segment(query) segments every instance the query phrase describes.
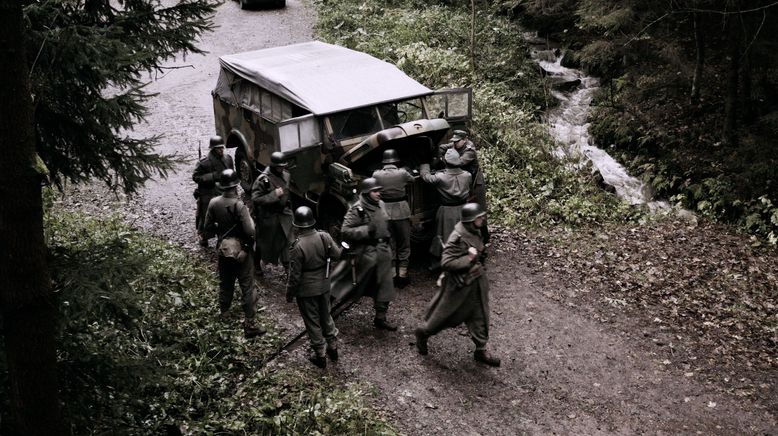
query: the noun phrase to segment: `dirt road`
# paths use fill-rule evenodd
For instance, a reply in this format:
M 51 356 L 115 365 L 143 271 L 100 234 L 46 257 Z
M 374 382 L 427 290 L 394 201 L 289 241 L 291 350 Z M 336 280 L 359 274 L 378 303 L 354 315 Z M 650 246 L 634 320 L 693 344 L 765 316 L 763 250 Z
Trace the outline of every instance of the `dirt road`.
M 373 403 L 399 431 L 408 434 L 728 434 L 777 434 L 775 411 L 666 367 L 664 356 L 641 334 L 592 319 L 586 312 L 547 297 L 550 289 L 563 293 L 562 285 L 550 283 L 531 269 L 521 251 L 511 242 L 511 231 L 497 232 L 489 271 L 492 287 L 492 320 L 490 345 L 503 360 L 501 368 L 493 369 L 476 364 L 472 358 L 473 347 L 464 329 L 448 330 L 430 340 L 430 356 L 422 357 L 415 352 L 412 334 L 434 290 L 433 280 L 424 269 L 412 270 L 413 285 L 401 291 L 389 314 L 402 327 L 396 334 L 377 331 L 371 325 L 372 309 L 368 300 L 353 308 L 338 321 L 342 342 L 341 361 L 326 371 L 342 381 L 364 381 L 376 387 Z M 164 134 L 160 151 L 197 159 L 197 146 L 201 141 L 207 153 L 207 138 L 214 132 L 211 91 L 216 81 L 219 55 L 310 40 L 315 14 L 297 0 L 289 0 L 284 10 L 240 11 L 235 1 L 222 4 L 216 17 L 217 31 L 204 37 L 200 46 L 211 52 L 204 56 L 191 56 L 169 64 L 176 67 L 153 82 L 149 89 L 160 94 L 152 100 L 148 121 L 132 133 L 141 136 Z M 192 164 L 182 166 L 166 180 L 150 183 L 139 197 L 118 203 L 127 217 L 137 225 L 206 257 L 213 255 L 197 246 L 193 224 L 194 206 L 191 177 Z M 295 306 L 284 303 L 280 271 L 274 270 L 259 282 L 266 312 L 291 334 L 302 328 Z M 103 210 L 118 204 L 94 188 L 82 188 L 70 199 L 80 208 Z M 303 346 L 276 361 L 275 365 L 308 365 Z

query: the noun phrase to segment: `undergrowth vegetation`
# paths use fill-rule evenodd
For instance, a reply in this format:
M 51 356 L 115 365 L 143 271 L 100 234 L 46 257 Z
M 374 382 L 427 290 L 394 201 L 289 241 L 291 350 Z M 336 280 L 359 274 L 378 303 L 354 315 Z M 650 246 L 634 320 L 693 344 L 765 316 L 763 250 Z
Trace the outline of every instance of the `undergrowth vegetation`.
M 593 114 L 591 132 L 598 142 L 611 148 L 621 162 L 653 187 L 658 195 L 713 220 L 729 222 L 746 231 L 764 237 L 771 244 L 778 244 L 778 199 L 775 188 L 778 160 L 778 148 L 774 144 L 773 134 L 754 129 L 743 136 L 736 146 L 721 144 L 717 130 L 720 123 L 720 109 L 712 101 L 689 106 L 683 101 L 689 84 L 675 77 L 675 73 L 667 69 L 655 68 L 653 78 L 645 78 L 637 74 L 628 74 L 617 80 L 599 100 L 599 105 Z
M 59 366 L 64 410 L 73 434 L 175 434 L 179 428 L 184 434 L 393 434 L 364 401 L 367 387 L 353 383 L 338 388 L 333 380 L 305 368 L 265 367 L 262 362 L 282 344 L 280 332 L 272 331 L 259 339 L 246 341 L 241 335 L 239 307 L 234 304 L 229 322 L 217 320 L 215 273 L 182 249 L 126 227 L 118 218 L 105 220 L 58 210 L 46 217 L 46 234 L 53 285 L 61 306 Z
M 588 175 L 569 170 L 551 155 L 553 143 L 539 117 L 546 106 L 545 85 L 538 68 L 530 58 L 520 29 L 505 17 L 483 7 L 478 7 L 475 16 L 475 46 L 471 54 L 471 17 L 469 8 L 410 0 L 384 1 L 345 0 L 339 2 L 315 1 L 319 11 L 318 34 L 324 40 L 368 53 L 395 64 L 407 74 L 432 89 L 460 87 L 472 87 L 474 96 L 473 117 L 470 130 L 476 144 L 488 184 L 488 202 L 494 220 L 508 225 L 581 224 L 631 216 L 621 202 L 597 188 Z

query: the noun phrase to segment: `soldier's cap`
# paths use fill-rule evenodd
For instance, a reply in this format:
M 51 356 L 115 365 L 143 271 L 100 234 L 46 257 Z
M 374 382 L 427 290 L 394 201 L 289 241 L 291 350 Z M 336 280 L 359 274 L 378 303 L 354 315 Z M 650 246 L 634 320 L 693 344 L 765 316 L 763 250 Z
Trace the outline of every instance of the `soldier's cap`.
M 447 165 L 452 166 L 458 167 L 462 165 L 462 162 L 459 154 L 454 148 L 449 148 L 446 152 L 444 156 L 444 161 Z
M 460 131 L 455 131 L 451 137 L 451 142 L 456 142 L 460 140 L 464 139 L 464 135 L 462 135 L 456 132 L 462 132 Z
M 462 138 L 466 138 L 468 135 L 467 131 L 463 130 L 454 130 L 452 135 L 456 135 Z

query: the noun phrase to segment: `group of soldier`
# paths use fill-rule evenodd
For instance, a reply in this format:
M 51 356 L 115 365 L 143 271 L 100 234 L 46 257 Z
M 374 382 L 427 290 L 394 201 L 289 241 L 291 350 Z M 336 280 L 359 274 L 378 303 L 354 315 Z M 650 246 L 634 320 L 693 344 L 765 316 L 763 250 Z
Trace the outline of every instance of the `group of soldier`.
M 201 245 L 207 246 L 210 238 L 217 237 L 220 317 L 226 317 L 233 298 L 235 280 L 239 283 L 242 293 L 244 336 L 250 338 L 263 334 L 265 330 L 255 324 L 257 293 L 254 283 L 255 270 L 261 276 L 263 264 L 282 264 L 287 276 L 286 300 L 297 303 L 313 353 L 309 359 L 316 367 L 325 368 L 329 359 L 338 360 L 337 331 L 331 309 L 369 294 L 373 300 L 375 328 L 395 332 L 398 326 L 387 319 L 387 311 L 399 288 L 408 284 L 408 262 L 411 250 L 411 213 L 406 194 L 406 185 L 414 180 L 416 172 L 399 166 L 400 160 L 395 150 L 385 150 L 381 168 L 360 183 L 358 198 L 345 213 L 339 233 L 344 243 L 339 244 L 327 233 L 316 229 L 315 213 L 305 205 L 292 211 L 289 186 L 290 178 L 283 153 L 273 152 L 270 164 L 255 180 L 249 193 L 254 216 L 240 199 L 237 189 L 240 182 L 231 157 L 224 153 L 224 141 L 218 136 L 211 139 L 209 155 L 198 163 L 192 178 L 198 185 L 195 195 L 198 201 L 197 225 Z M 428 164 L 421 164 L 418 176 L 438 190 L 441 204 L 436 215 L 436 231 L 430 250 L 433 270 L 442 270 L 438 282 L 440 288 L 434 297 L 422 323 L 414 332 L 418 353 L 428 354 L 428 339 L 442 330 L 465 323 L 476 346 L 474 360 L 497 367 L 501 361 L 486 351 L 489 321 L 488 283 L 484 266 L 489 235 L 486 220 L 484 178 L 479 168 L 475 147 L 464 131 L 454 130 L 450 142 L 439 147 L 445 169 L 433 172 Z

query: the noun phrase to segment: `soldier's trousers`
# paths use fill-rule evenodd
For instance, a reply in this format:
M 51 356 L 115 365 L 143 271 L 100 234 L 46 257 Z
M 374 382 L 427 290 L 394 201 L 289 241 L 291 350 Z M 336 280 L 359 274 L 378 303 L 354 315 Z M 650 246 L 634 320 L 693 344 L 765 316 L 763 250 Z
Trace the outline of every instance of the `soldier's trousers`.
M 215 196 L 210 194 L 202 194 L 197 198 L 196 221 L 196 227 L 198 234 L 202 234 L 204 231 L 203 226 L 204 228 L 205 218 L 206 214 L 209 203 Z
M 222 312 L 227 311 L 231 305 L 233 299 L 235 284 L 236 279 L 241 289 L 242 295 L 242 308 L 246 319 L 249 320 L 254 318 L 256 314 L 257 295 L 254 284 L 254 268 L 253 257 L 251 253 L 247 253 L 246 259 L 240 262 L 233 258 L 218 256 L 218 262 L 219 284 L 220 289 L 219 294 L 219 307 Z
M 387 222 L 391 238 L 392 259 L 396 262 L 397 266 L 407 268 L 411 250 L 410 242 L 411 232 L 411 226 L 410 219 L 404 219 L 402 220 L 390 220 Z
M 312 348 L 317 355 L 323 356 L 327 345 L 331 348 L 337 348 L 337 338 L 338 332 L 330 312 L 330 293 L 328 292 L 319 296 L 307 297 L 297 297 L 296 299 L 299 310 L 305 325 L 307 334 Z
M 451 316 L 441 322 L 433 324 L 426 322 L 422 325 L 421 329 L 426 336 L 432 336 L 447 328 L 453 328 L 465 322 L 472 340 L 476 346 L 476 349 L 485 349 L 488 339 L 488 327 L 482 305 L 481 294 L 482 290 L 479 287 L 470 292 L 468 296 Z

